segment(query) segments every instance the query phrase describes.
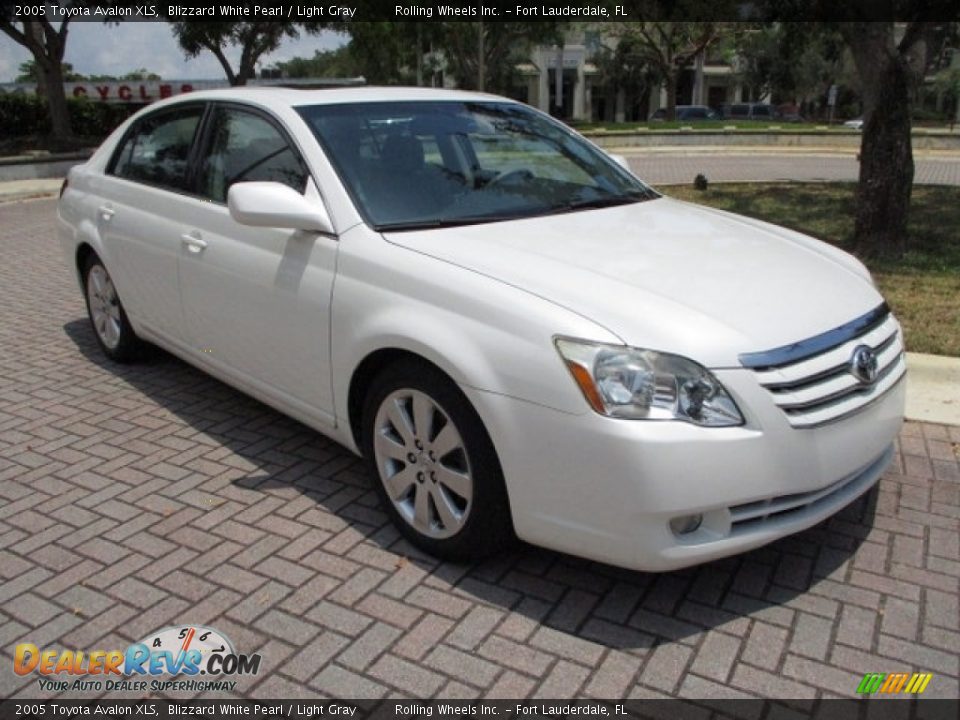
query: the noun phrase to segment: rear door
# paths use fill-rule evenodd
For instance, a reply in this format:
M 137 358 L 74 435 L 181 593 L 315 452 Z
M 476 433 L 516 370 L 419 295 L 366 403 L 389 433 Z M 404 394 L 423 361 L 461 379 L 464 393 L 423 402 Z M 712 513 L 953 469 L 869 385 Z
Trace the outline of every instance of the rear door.
M 104 175 L 96 178 L 93 191 L 100 199 L 96 219 L 106 255 L 104 259 L 126 309 L 136 323 L 175 341 L 183 341 L 183 328 L 178 277 L 180 242 L 175 219 L 192 200 L 185 198 L 188 166 L 205 110 L 205 104 L 195 103 L 162 110 L 146 116 L 135 123 L 120 144 Z
M 180 263 L 181 294 L 186 327 L 191 345 L 203 360 L 233 376 L 239 383 L 266 394 L 301 415 L 332 422 L 333 408 L 329 361 L 329 317 L 338 243 L 335 237 L 288 229 L 248 227 L 233 221 L 226 206 L 227 191 L 234 182 L 275 180 L 323 203 L 299 150 L 277 120 L 260 110 L 234 104 L 216 104 L 211 114 L 200 150 L 193 187 L 201 197 L 176 218 Z

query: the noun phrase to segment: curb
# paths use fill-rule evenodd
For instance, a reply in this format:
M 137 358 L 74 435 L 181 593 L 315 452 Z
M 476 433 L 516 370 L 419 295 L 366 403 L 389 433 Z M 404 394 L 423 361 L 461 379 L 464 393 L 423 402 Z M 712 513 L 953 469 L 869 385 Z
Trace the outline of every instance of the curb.
M 907 378 L 907 395 L 905 415 L 907 419 L 940 424 L 960 426 L 960 358 L 907 352 L 908 373 Z

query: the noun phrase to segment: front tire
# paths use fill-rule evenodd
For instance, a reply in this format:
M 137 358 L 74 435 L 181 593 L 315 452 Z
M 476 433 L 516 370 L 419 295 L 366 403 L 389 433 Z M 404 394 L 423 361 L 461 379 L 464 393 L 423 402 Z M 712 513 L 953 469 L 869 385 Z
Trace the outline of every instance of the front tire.
M 367 394 L 362 421 L 362 448 L 383 506 L 405 538 L 428 553 L 449 560 L 476 560 L 503 548 L 515 539 L 502 472 L 493 445 L 477 413 L 457 386 L 440 371 L 425 363 L 411 360 L 392 365 L 373 382 Z
M 118 363 L 129 363 L 139 358 L 144 345 L 136 335 L 119 299 L 116 289 L 110 276 L 101 260 L 94 254 L 87 259 L 83 269 L 84 289 L 89 318 L 98 344 L 107 357 Z

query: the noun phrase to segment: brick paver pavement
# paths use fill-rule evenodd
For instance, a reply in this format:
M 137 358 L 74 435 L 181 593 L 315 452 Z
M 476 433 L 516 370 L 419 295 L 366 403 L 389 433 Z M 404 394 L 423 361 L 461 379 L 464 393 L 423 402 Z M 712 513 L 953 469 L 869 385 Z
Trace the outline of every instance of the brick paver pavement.
M 873 493 L 815 529 L 743 556 L 662 576 L 628 572 L 528 547 L 474 566 L 438 563 L 413 551 L 384 518 L 359 460 L 322 437 L 167 355 L 127 368 L 103 360 L 86 321 L 80 292 L 62 265 L 54 237 L 53 201 L 43 200 L 0 205 L 0 496 L 0 697 L 48 697 L 35 678 L 14 675 L 10 658 L 16 642 L 76 649 L 119 649 L 170 623 L 205 623 L 224 631 L 241 651 L 263 654 L 261 675 L 239 680 L 237 693 L 257 697 L 431 695 L 477 697 L 851 696 L 864 672 L 925 671 L 935 674 L 926 695 L 958 697 L 960 602 L 960 428 L 907 424 L 894 467 Z
M 694 149 L 667 151 L 654 150 L 645 152 L 631 151 L 626 153 L 631 167 L 640 178 L 653 185 L 690 184 L 697 174 L 704 174 L 710 182 L 751 182 L 794 181 L 803 182 L 836 181 L 856 182 L 859 174 L 859 164 L 854 154 L 828 154 L 764 153 L 754 152 L 739 154 L 734 151 L 697 153 Z M 915 184 L 960 185 L 960 157 L 931 157 L 917 156 L 915 160 Z

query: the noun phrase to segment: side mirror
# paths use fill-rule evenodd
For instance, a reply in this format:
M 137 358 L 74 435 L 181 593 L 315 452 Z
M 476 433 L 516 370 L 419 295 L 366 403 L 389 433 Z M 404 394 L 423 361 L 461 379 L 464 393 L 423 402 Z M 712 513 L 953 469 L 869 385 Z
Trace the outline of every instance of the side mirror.
M 609 154 L 609 157 L 616 163 L 632 174 L 632 171 L 629 165 L 628 160 L 624 156 L 617 154 Z
M 321 200 L 304 197 L 288 186 L 277 182 L 241 182 L 231 186 L 228 191 L 227 204 L 231 217 L 238 223 L 250 226 L 288 228 L 334 235 L 334 228 Z

